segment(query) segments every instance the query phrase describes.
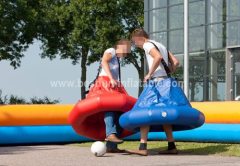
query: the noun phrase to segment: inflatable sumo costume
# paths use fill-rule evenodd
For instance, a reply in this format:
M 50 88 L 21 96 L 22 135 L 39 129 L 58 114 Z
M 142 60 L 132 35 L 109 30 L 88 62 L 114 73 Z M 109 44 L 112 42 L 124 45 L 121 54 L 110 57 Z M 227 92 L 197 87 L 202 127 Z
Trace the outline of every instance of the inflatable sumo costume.
M 74 130 L 79 134 L 86 137 L 97 140 L 103 140 L 106 138 L 105 129 L 104 116 L 105 112 L 113 111 L 117 112 L 122 113 L 129 111 L 133 107 L 136 102 L 136 99 L 128 95 L 126 91 L 119 81 L 118 84 L 115 88 L 111 87 L 110 80 L 107 76 L 99 76 L 95 82 L 93 87 L 90 90 L 86 98 L 86 99 L 79 101 L 75 106 L 71 112 L 68 119 Z M 121 133 L 120 138 L 131 135 L 132 133 L 124 129 Z
M 186 130 L 193 129 L 199 127 L 204 124 L 205 118 L 203 114 L 199 111 L 191 107 L 191 106 L 184 93 L 176 80 L 170 76 L 170 71 L 166 62 L 162 59 L 161 63 L 162 63 L 167 74 L 169 76 L 165 78 L 157 78 L 150 80 L 146 83 L 143 91 L 133 109 L 128 112 L 123 114 L 120 118 L 120 125 L 124 128 L 130 131 L 139 131 L 140 126 L 150 126 L 150 131 L 163 131 L 162 125 L 168 124 L 173 126 L 173 131 Z M 156 45 L 154 46 L 158 49 Z

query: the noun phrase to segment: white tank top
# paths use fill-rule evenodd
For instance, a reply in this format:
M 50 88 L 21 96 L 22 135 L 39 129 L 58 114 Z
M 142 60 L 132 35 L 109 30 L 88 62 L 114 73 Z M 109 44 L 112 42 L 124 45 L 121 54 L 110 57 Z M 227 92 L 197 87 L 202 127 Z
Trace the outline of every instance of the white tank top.
M 110 48 L 106 50 L 105 50 L 104 54 L 106 53 L 110 53 L 112 55 L 112 59 L 109 62 L 110 71 L 112 75 L 112 77 L 116 80 L 120 79 L 119 78 L 119 67 L 118 60 L 116 54 L 116 50 L 114 48 Z M 104 69 L 102 68 L 100 73 L 99 76 L 108 76 Z
M 153 59 L 151 55 L 149 54 L 151 50 L 152 49 L 156 47 L 151 43 L 149 42 L 153 42 L 158 48 L 160 52 L 163 57 L 164 61 L 168 64 L 168 52 L 165 46 L 160 43 L 153 40 L 149 40 L 149 41 L 144 43 L 143 48 L 145 52 L 148 64 L 149 69 L 151 68 L 153 63 Z M 167 74 L 161 62 L 159 66 L 156 70 L 155 70 L 152 76 L 153 77 L 158 77 L 167 76 Z

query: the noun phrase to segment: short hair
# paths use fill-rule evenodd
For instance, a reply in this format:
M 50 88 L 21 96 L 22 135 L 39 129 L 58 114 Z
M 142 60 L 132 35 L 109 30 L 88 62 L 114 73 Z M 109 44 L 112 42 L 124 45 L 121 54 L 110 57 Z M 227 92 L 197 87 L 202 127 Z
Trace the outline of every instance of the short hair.
M 149 39 L 149 35 L 147 33 L 143 28 L 140 28 L 136 29 L 132 32 L 131 37 L 131 38 L 136 37 L 144 37 L 148 39 Z

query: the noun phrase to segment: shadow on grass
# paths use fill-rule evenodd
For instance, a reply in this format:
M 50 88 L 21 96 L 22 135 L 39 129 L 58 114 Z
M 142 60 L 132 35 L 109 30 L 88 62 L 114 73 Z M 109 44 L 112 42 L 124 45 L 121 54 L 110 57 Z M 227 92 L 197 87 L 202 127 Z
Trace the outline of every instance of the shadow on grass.
M 195 147 L 191 148 L 181 149 L 181 146 L 178 146 L 179 154 L 177 155 L 212 155 L 222 153 L 228 151 L 228 148 L 232 145 L 211 145 L 207 146 L 207 145 L 203 147 Z M 163 149 L 155 148 L 151 148 L 153 149 L 149 149 L 149 154 L 152 155 L 157 155 L 160 150 L 164 150 Z M 167 149 L 167 147 L 164 148 Z

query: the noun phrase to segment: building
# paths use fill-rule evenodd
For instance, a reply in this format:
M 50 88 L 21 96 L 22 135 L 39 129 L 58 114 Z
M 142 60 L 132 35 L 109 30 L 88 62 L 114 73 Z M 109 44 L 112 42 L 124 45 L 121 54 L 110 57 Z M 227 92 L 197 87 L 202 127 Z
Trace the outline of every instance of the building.
M 189 0 L 189 82 L 189 98 L 193 101 L 206 101 L 233 100 L 240 96 L 240 0 Z M 184 33 L 184 0 L 144 0 L 144 18 L 145 23 L 144 28 L 149 33 L 151 38 L 162 43 L 179 58 L 183 65 Z M 179 79 L 182 80 L 183 70 L 183 66 L 181 65 L 178 71 Z

